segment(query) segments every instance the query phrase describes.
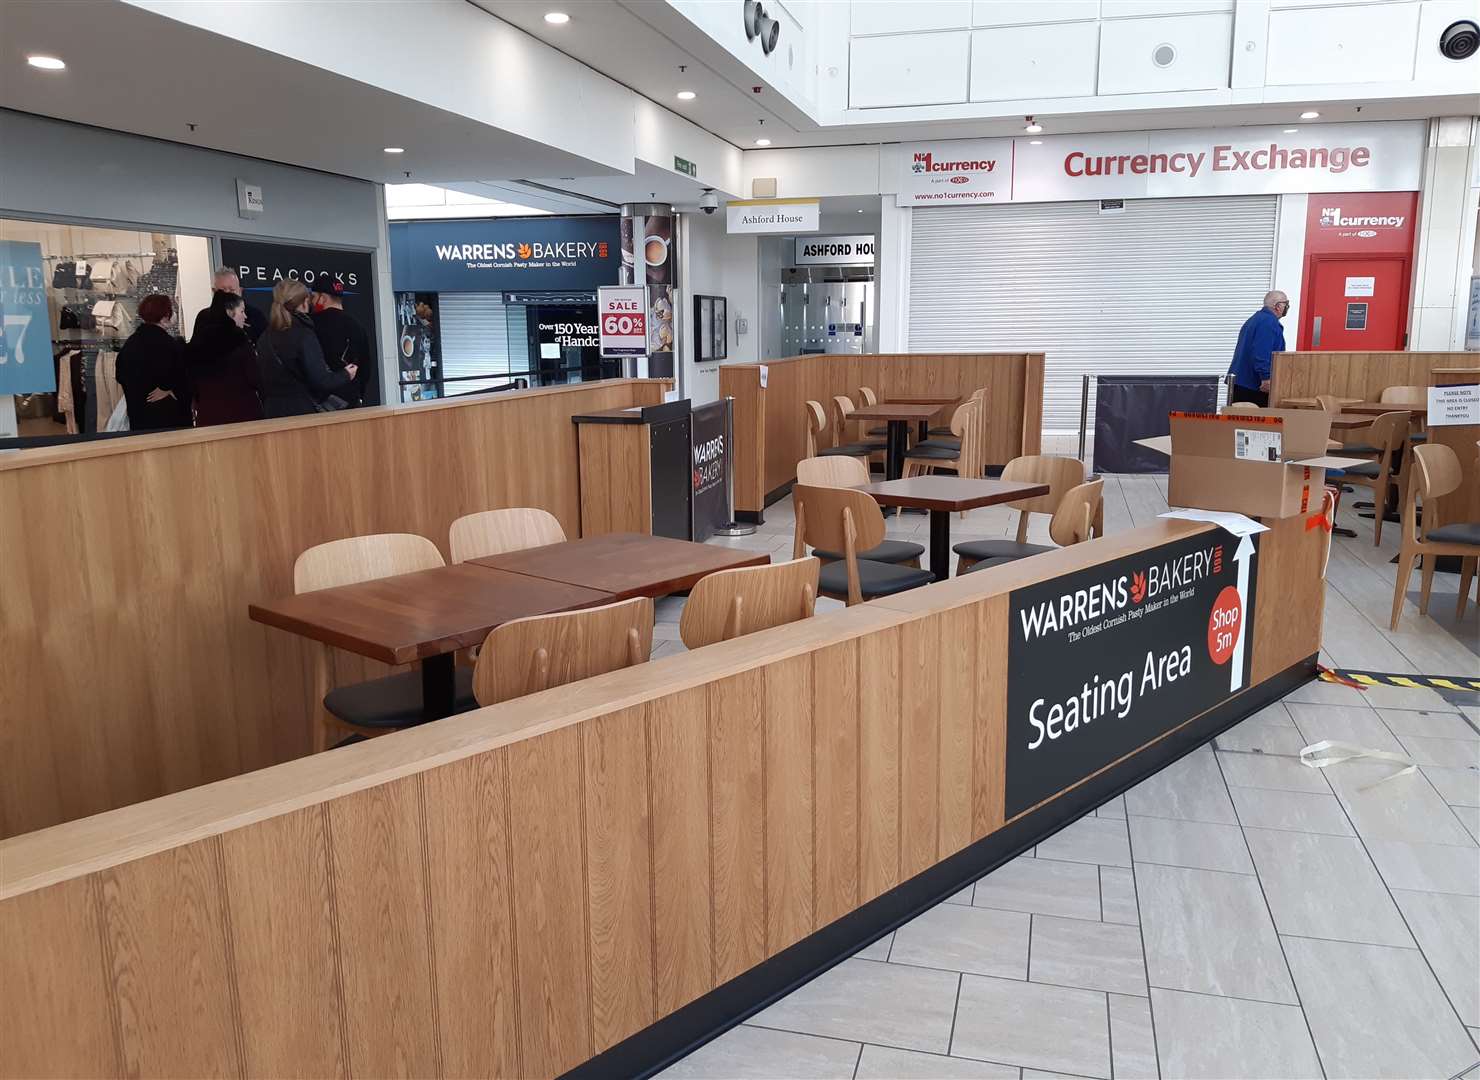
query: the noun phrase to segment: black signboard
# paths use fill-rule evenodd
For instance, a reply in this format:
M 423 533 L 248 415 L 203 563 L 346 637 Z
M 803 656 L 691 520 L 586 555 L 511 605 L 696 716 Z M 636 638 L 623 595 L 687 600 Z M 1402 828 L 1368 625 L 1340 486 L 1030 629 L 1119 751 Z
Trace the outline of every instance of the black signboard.
M 1096 472 L 1134 473 L 1167 473 L 1169 460 L 1168 456 L 1140 445 L 1135 440 L 1167 435 L 1170 431 L 1168 414 L 1173 411 L 1216 413 L 1219 378 L 1212 376 L 1148 376 L 1096 375 L 1096 411 L 1093 435 L 1093 467 Z
M 1214 530 L 1012 592 L 1010 600 L 1006 816 L 1012 818 L 1222 702 L 1249 684 L 1258 541 Z
M 701 542 L 712 536 L 716 529 L 730 523 L 726 477 L 729 468 L 727 430 L 727 402 L 720 401 L 692 409 L 692 458 L 693 540 Z
M 517 290 L 594 290 L 601 285 L 617 283 L 620 260 L 617 217 L 551 217 L 396 222 L 389 225 L 393 286 L 397 291 L 490 292 Z
M 342 283 L 341 301 L 346 312 L 365 332 L 369 341 L 375 375 L 366 397 L 367 403 L 379 403 L 379 355 L 374 291 L 375 285 L 371 255 L 367 252 L 222 238 L 221 242 L 222 264 L 237 271 L 246 300 L 265 315 L 269 312 L 274 288 L 278 281 L 290 278 L 300 280 L 311 287 L 315 281 L 326 276 Z

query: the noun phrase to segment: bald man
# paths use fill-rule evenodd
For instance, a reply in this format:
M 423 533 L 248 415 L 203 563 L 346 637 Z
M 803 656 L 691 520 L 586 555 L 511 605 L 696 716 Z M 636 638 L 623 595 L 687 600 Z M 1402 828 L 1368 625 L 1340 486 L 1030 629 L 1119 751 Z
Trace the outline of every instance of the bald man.
M 1274 290 L 1266 294 L 1263 307 L 1246 321 L 1241 328 L 1229 372 L 1234 381 L 1228 403 L 1249 402 L 1262 407 L 1268 407 L 1273 353 L 1285 350 L 1285 339 L 1280 320 L 1287 314 L 1290 305 L 1285 292 Z
M 216 269 L 213 275 L 212 286 L 214 292 L 225 292 L 240 296 L 244 295 L 237 272 L 228 267 L 223 266 Z M 250 303 L 246 303 L 247 325 L 244 329 L 254 344 L 267 328 L 267 317 Z M 191 338 L 201 329 L 203 324 L 211 315 L 211 310 L 208 306 L 197 314 Z

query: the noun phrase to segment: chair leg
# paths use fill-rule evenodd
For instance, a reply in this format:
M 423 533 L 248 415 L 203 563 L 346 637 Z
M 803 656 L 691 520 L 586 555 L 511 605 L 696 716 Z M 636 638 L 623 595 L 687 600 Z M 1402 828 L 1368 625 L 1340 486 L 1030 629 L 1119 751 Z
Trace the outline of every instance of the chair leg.
M 330 676 L 329 670 L 330 660 L 327 645 L 318 644 L 314 649 L 313 691 L 315 696 L 312 705 L 311 752 L 315 754 L 325 751 L 329 745 L 329 736 L 332 719 L 323 704 L 324 698 L 328 691 Z
M 1381 535 L 1386 513 L 1386 508 L 1388 489 L 1388 484 L 1385 477 L 1380 484 L 1374 486 L 1374 546 L 1380 546 Z
M 1413 572 L 1416 552 L 1405 547 L 1399 554 L 1393 604 L 1389 629 L 1395 632 L 1398 628 L 1407 586 Z
M 956 576 L 960 576 L 966 572 L 980 560 L 963 555 L 959 555 L 956 572 Z
M 1480 557 L 1466 557 L 1462 559 L 1461 566 L 1460 586 L 1458 596 L 1456 614 L 1457 621 L 1463 619 L 1468 602 L 1470 587 L 1480 561 Z
M 1433 576 L 1437 559 L 1436 555 L 1423 555 L 1422 560 L 1422 580 L 1420 606 L 1420 614 L 1426 615 L 1428 610 Z

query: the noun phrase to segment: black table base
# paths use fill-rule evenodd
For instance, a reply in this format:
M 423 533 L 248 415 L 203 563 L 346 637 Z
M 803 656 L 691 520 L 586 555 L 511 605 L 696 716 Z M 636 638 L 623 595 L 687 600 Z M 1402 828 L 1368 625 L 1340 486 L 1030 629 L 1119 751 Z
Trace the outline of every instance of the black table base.
M 950 517 L 952 510 L 930 510 L 930 569 L 936 581 L 943 581 L 949 578 L 952 552 L 950 540 Z
M 444 653 L 421 660 L 422 704 L 423 717 L 427 720 L 435 720 L 453 715 L 455 707 L 456 688 L 455 653 Z

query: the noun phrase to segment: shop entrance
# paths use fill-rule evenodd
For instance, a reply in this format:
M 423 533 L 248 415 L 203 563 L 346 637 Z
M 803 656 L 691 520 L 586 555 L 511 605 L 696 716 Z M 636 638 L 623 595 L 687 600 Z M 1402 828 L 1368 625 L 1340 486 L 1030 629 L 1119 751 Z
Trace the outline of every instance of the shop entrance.
M 1317 258 L 1313 261 L 1313 278 L 1306 309 L 1302 338 L 1312 349 L 1327 351 L 1399 350 L 1404 346 L 1408 283 L 1407 260 L 1403 258 Z

